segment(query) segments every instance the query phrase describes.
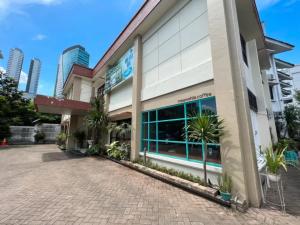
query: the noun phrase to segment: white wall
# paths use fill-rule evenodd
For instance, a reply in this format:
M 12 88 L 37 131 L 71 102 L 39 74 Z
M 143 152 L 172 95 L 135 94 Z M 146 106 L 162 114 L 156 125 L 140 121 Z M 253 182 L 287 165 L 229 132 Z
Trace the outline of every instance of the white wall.
M 125 81 L 121 84 L 115 88 L 110 92 L 109 107 L 109 112 L 128 106 L 130 106 L 132 103 L 132 79 Z
M 143 67 L 142 90 L 141 96 L 142 100 L 146 100 L 209 80 L 213 78 L 211 56 L 210 42 L 208 34 L 208 21 L 206 0 L 195 0 L 191 1 L 178 1 L 178 4 L 170 11 L 153 27 L 143 37 Z
M 92 90 L 92 85 L 91 81 L 89 81 L 82 79 L 81 82 L 80 99 L 80 101 L 86 102 L 90 102 Z

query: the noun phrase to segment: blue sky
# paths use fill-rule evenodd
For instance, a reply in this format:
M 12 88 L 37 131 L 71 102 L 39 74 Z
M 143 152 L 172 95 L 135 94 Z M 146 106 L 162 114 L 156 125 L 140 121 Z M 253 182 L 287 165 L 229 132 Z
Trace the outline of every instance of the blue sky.
M 0 0 L 0 49 L 3 52 L 5 59 L 0 61 L 0 67 L 6 68 L 8 57 L 9 49 L 15 47 L 21 48 L 25 55 L 23 67 L 24 72 L 28 74 L 30 59 L 36 57 L 40 58 L 42 62 L 42 67 L 38 93 L 46 95 L 53 95 L 54 86 L 57 68 L 58 58 L 63 49 L 75 44 L 82 44 L 90 54 L 90 67 L 93 67 L 142 4 L 144 0 L 31 0 Z M 297 47 L 293 52 L 283 53 L 278 57 L 296 64 L 300 64 L 300 0 L 257 0 L 261 18 L 266 23 L 267 35 L 293 44 Z M 23 74 L 20 89 L 25 89 L 26 74 Z

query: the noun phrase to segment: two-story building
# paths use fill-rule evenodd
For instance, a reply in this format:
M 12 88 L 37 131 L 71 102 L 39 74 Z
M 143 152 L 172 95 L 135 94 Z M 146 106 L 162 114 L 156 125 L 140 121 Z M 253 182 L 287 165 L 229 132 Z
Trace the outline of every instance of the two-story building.
M 245 200 L 253 206 L 259 206 L 262 198 L 259 171 L 263 169 L 264 163 L 260 150 L 270 146 L 277 139 L 274 118 L 270 113 L 272 107 L 270 97 L 267 71 L 270 67 L 269 54 L 254 0 L 237 1 L 233 0 L 220 1 L 216 0 L 150 0 L 145 2 L 92 70 L 74 64 L 64 85 L 64 92 L 66 99 L 61 102 L 40 96 L 36 97 L 36 105 L 40 111 L 63 111 L 62 121 L 69 133 L 84 127 L 84 109 L 93 96 L 104 94 L 106 111 L 112 121 L 131 121 L 131 159 L 134 160 L 146 150 L 149 158 L 156 163 L 200 176 L 203 174 L 203 144 L 190 141 L 184 129 L 192 112 L 202 113 L 207 110 L 220 116 L 225 122 L 225 135 L 220 139 L 220 143 L 208 143 L 208 178 L 215 184 L 219 175 L 226 170 L 233 180 L 233 193 L 241 201 Z M 68 147 L 73 149 L 74 145 L 70 137 Z

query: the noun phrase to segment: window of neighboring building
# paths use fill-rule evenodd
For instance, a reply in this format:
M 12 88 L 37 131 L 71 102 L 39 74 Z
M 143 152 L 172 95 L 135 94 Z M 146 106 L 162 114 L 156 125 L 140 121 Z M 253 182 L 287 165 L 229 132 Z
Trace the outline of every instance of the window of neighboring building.
M 269 87 L 270 96 L 271 100 L 274 100 L 274 97 L 273 88 L 274 87 L 270 86 Z
M 97 89 L 97 97 L 102 97 L 104 94 L 104 87 L 106 86 L 103 85 L 101 86 Z
M 242 53 L 243 59 L 246 65 L 248 66 L 247 51 L 246 46 L 246 42 L 243 36 L 241 34 L 240 36 L 242 51 Z
M 258 112 L 257 100 L 255 95 L 248 89 L 248 96 L 250 108 L 252 110 L 255 112 Z
M 202 142 L 194 142 L 188 138 L 186 127 L 188 120 L 192 119 L 193 116 L 199 113 L 208 113 L 215 116 L 217 112 L 215 98 L 213 97 L 208 98 L 202 99 L 173 106 L 170 106 L 145 112 L 142 115 L 142 146 L 141 151 L 145 150 L 152 153 L 198 162 L 202 162 L 204 153 L 203 149 L 204 147 Z M 221 163 L 220 144 L 208 143 L 208 154 L 207 161 L 214 165 L 218 165 Z

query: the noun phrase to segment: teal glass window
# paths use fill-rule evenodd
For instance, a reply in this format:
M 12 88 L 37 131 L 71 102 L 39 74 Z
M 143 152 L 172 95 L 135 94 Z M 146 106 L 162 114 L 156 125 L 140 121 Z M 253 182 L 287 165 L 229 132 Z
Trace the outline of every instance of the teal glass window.
M 157 154 L 200 163 L 203 161 L 204 155 L 204 147 L 202 142 L 195 142 L 194 140 L 190 140 L 188 136 L 186 127 L 189 120 L 194 116 L 200 113 L 206 113 L 216 115 L 217 112 L 215 98 L 213 97 L 209 97 L 207 98 L 198 100 L 153 110 L 142 113 L 142 146 L 141 151 L 145 150 L 151 153 Z M 220 145 L 213 143 L 208 144 L 207 158 L 208 164 L 219 166 L 221 162 Z

